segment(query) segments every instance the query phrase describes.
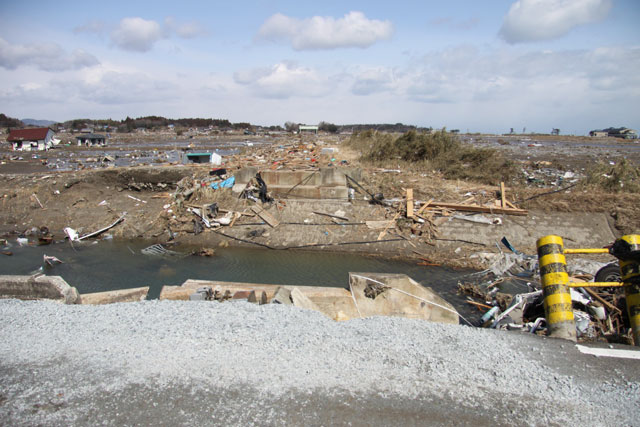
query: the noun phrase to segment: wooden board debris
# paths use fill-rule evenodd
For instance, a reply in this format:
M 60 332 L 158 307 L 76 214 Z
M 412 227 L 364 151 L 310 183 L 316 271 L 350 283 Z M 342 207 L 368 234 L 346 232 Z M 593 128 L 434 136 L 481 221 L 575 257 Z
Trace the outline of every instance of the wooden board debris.
M 377 239 L 379 241 L 386 235 L 387 231 L 391 226 L 395 225 L 395 223 L 400 214 L 400 212 L 397 212 L 391 221 L 390 220 L 388 224 L 385 228 L 379 235 Z
M 407 218 L 412 218 L 414 214 L 413 209 L 414 207 L 413 190 L 412 188 L 408 188 L 407 190 L 406 188 L 407 208 L 407 215 L 406 213 Z
M 263 220 L 270 226 L 273 228 L 277 227 L 280 223 L 277 219 L 267 212 L 262 208 L 258 206 L 253 206 L 252 205 L 251 210 Z
M 423 205 L 422 205 L 418 211 L 418 215 L 421 215 L 430 205 L 433 201 L 433 199 L 431 199 L 428 201 Z
M 446 208 L 453 210 L 475 212 L 487 213 L 502 214 L 524 216 L 528 215 L 528 211 L 521 209 L 506 208 L 496 207 L 490 207 L 475 205 L 467 205 L 451 203 L 433 202 L 430 204 L 434 207 Z

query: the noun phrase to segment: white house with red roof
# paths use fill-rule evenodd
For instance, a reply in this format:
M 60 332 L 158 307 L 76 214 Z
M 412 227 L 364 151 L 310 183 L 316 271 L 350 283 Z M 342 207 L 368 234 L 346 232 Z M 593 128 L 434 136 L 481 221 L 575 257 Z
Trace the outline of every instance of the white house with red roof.
M 47 150 L 52 147 L 54 140 L 54 132 L 49 128 L 28 128 L 26 129 L 21 129 L 11 130 L 7 139 L 7 141 L 11 143 L 14 151 L 38 151 Z

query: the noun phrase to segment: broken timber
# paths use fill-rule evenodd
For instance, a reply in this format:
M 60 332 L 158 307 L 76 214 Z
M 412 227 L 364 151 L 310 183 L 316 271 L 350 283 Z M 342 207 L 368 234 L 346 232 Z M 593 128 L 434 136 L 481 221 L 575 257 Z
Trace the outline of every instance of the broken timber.
M 127 213 L 125 212 L 124 212 L 121 217 L 117 219 L 114 223 L 108 226 L 94 232 L 90 233 L 78 238 L 78 240 L 82 240 L 91 237 L 98 235 L 114 227 L 122 221 L 123 221 Z
M 469 205 L 450 203 L 435 202 L 431 202 L 429 206 L 432 207 L 436 207 L 445 208 L 453 210 L 485 213 L 504 214 L 512 215 L 525 216 L 528 214 L 528 210 L 509 208 L 493 207 L 489 207 L 477 205 Z
M 279 225 L 279 221 L 270 214 L 260 207 L 258 206 L 253 206 L 252 205 L 251 210 L 263 220 L 270 226 L 273 228 L 277 227 Z

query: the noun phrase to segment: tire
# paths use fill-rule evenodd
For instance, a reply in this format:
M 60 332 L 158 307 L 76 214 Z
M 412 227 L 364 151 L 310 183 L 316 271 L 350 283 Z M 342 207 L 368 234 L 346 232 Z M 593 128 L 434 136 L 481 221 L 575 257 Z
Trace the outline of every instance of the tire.
M 605 266 L 600 269 L 596 274 L 594 280 L 596 282 L 620 282 L 621 280 L 620 268 L 618 263 L 613 263 Z

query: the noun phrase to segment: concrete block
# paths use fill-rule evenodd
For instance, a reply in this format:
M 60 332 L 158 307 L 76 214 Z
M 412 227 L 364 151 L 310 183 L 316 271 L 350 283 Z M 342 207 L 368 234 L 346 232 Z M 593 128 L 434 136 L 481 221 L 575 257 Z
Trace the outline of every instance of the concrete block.
M 284 287 L 279 287 L 276 291 L 271 301 L 272 304 L 277 304 L 292 305 L 291 292 L 290 290 Z
M 291 298 L 294 306 L 306 309 L 315 311 L 322 312 L 318 306 L 305 295 L 296 287 L 291 292 Z
M 82 294 L 81 293 L 79 303 L 84 304 L 98 305 L 99 304 L 106 304 L 124 302 L 133 302 L 145 300 L 148 293 L 149 287 L 141 287 L 137 288 L 127 289 L 94 293 Z
M 41 299 L 48 299 L 67 304 L 75 304 L 79 302 L 79 294 L 76 288 L 69 286 L 63 278 L 59 276 L 28 276 L 6 275 L 0 275 L 0 298 L 14 298 L 26 300 Z
M 243 187 L 255 176 L 258 171 L 258 167 L 245 167 L 235 172 L 234 176 L 235 178 L 236 185 L 242 185 Z

